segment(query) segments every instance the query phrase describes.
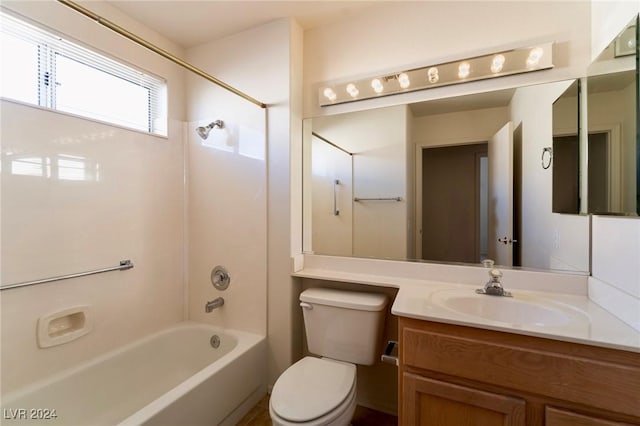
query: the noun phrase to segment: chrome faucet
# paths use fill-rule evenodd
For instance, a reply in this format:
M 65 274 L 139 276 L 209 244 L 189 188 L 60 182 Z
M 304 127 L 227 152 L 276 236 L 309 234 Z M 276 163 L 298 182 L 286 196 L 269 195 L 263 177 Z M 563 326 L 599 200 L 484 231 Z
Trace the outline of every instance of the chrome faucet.
M 208 313 L 212 312 L 215 309 L 223 306 L 224 304 L 224 300 L 221 296 L 211 301 L 208 301 L 205 306 L 205 312 Z
M 497 269 L 492 268 L 489 273 L 490 280 L 486 283 L 482 289 L 476 289 L 476 293 L 497 296 L 512 297 L 512 294 L 504 289 L 500 281 L 503 275 L 501 271 Z

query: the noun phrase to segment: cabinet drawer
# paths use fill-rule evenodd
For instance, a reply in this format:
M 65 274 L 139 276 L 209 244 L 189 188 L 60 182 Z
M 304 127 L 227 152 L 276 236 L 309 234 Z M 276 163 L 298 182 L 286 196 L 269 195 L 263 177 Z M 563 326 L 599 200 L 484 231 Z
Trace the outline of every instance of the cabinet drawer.
M 432 323 L 427 326 L 418 328 L 407 325 L 402 328 L 402 350 L 401 363 L 407 367 L 433 371 L 508 388 L 537 394 L 640 417 L 640 370 L 637 354 L 628 354 L 633 363 L 623 364 L 589 358 L 590 348 L 580 351 L 577 345 L 572 345 L 568 350 L 566 342 L 556 342 L 524 336 Z M 553 349 L 563 345 L 564 352 Z M 603 351 L 593 350 L 594 357 Z
M 546 407 L 545 412 L 545 426 L 632 426 L 631 424 L 616 422 L 579 414 L 551 407 Z

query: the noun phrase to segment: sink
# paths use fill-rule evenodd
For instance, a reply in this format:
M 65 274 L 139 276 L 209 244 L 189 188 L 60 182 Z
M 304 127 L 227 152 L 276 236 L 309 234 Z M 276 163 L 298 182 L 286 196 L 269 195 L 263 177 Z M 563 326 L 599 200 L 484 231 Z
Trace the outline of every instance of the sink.
M 514 294 L 514 297 L 503 297 L 477 294 L 471 289 L 446 290 L 436 291 L 431 294 L 429 301 L 441 308 L 467 316 L 471 316 L 487 320 L 523 326 L 566 326 L 577 321 L 588 321 L 588 316 L 583 312 L 571 306 L 543 297 L 539 297 L 528 294 Z

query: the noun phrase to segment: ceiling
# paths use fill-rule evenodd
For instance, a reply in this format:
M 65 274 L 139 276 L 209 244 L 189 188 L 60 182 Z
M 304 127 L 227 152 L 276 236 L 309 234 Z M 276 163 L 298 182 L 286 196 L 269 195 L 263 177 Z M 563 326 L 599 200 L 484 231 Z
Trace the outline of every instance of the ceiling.
M 170 0 L 106 0 L 111 5 L 184 48 L 188 48 L 240 32 L 280 18 L 293 17 L 305 30 L 355 15 L 364 10 L 388 4 L 388 1 L 333 1 L 329 0 L 285 1 L 247 1 L 241 0 L 229 1 L 207 0 L 192 1 Z

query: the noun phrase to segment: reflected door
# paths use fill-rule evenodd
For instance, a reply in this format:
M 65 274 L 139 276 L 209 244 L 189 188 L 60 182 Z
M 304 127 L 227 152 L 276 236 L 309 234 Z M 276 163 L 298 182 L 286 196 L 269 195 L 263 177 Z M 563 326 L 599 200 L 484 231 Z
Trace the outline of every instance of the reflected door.
M 429 148 L 422 149 L 422 258 L 426 260 L 456 262 L 479 263 L 486 255 L 486 207 L 486 174 L 482 174 L 483 162 L 487 155 L 487 143 Z
M 513 239 L 513 122 L 508 122 L 488 141 L 489 177 L 488 191 L 489 233 L 489 258 L 493 259 L 498 265 L 513 266 L 513 244 L 517 243 Z

